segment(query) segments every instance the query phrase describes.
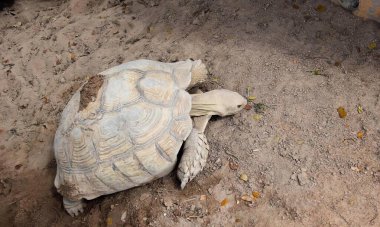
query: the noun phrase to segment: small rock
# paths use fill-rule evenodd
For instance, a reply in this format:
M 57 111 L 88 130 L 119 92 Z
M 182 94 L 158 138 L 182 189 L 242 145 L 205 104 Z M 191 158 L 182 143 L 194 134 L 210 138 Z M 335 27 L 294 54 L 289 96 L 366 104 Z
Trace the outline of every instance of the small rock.
M 292 180 L 296 180 L 297 179 L 297 175 L 295 173 L 291 175 L 290 179 Z
M 358 172 L 360 172 L 360 169 L 358 167 L 354 166 L 353 167 L 352 165 L 351 170 Z
M 173 203 L 171 199 L 167 198 L 165 198 L 163 203 L 165 206 L 165 207 L 169 208 L 173 206 Z
M 124 211 L 121 216 L 121 220 L 124 224 L 126 221 L 126 213 L 127 215 L 126 211 Z
M 143 221 L 146 221 L 147 219 L 147 217 L 143 217 Z
M 64 77 L 61 77 L 59 80 L 60 83 L 65 83 L 66 81 Z
M 141 193 L 140 200 L 141 201 L 143 201 L 149 198 L 150 198 L 151 195 L 148 193 L 143 193 L 142 195 Z
M 195 204 L 191 205 L 190 210 L 193 211 L 195 210 L 195 205 L 193 205 Z
M 221 163 L 221 159 L 219 158 L 218 158 L 215 163 L 217 164 Z
M 307 172 L 303 172 L 299 174 L 298 173 L 297 177 L 299 185 L 304 186 L 302 185 L 306 185 L 309 181 L 308 177 L 306 173 Z
M 212 188 L 209 188 L 208 191 L 209 194 L 212 194 L 213 190 Z
M 246 182 L 248 181 L 248 176 L 245 174 L 241 174 L 240 177 L 240 179 Z
M 22 24 L 22 22 L 18 21 L 20 22 L 18 22 L 13 26 L 16 27 L 20 27 Z
M 199 25 L 200 23 L 199 19 L 197 18 L 195 18 L 192 23 L 194 25 Z

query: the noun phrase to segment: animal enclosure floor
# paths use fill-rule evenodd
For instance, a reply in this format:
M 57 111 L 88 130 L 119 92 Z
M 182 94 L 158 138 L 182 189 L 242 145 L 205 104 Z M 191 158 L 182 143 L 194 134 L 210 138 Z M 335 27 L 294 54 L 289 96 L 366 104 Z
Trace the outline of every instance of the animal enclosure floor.
M 101 0 L 18 0 L 12 8 L 0 12 L 0 226 L 263 226 L 380 226 L 380 25 L 370 21 L 364 21 L 328 1 L 206 0 L 141 0 L 135 1 Z M 66 214 L 62 206 L 62 200 L 53 185 L 56 167 L 53 155 L 53 140 L 61 112 L 73 93 L 88 77 L 120 63 L 142 58 L 169 62 L 191 58 L 204 60 L 210 72 L 210 81 L 205 89 L 226 88 L 247 95 L 247 88 L 253 101 L 253 108 L 231 117 L 213 119 L 205 130 L 211 149 L 206 169 L 182 191 L 174 174 L 141 187 L 102 197 L 88 202 L 84 213 L 75 219 Z

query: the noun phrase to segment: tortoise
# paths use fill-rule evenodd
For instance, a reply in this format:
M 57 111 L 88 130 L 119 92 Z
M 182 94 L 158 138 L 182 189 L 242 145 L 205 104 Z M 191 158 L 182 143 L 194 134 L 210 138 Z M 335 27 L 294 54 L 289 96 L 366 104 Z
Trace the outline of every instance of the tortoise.
M 205 165 L 209 150 L 209 146 L 204 131 L 208 121 L 212 115 L 226 116 L 234 114 L 243 109 L 247 99 L 235 92 L 223 89 L 213 90 L 203 93 L 189 94 L 189 89 L 206 80 L 207 76 L 207 69 L 201 60 L 189 60 L 172 63 L 165 63 L 142 59 L 125 63 L 106 70 L 91 78 L 79 88 L 69 101 L 62 113 L 60 123 L 54 138 L 54 152 L 57 163 L 57 171 L 54 184 L 58 191 L 63 197 L 63 206 L 72 217 L 83 211 L 83 199 L 90 200 L 100 196 L 117 192 L 145 184 L 168 174 L 176 167 L 177 155 L 184 142 L 183 154 L 178 167 L 177 175 L 180 179 L 182 188 L 200 172 Z

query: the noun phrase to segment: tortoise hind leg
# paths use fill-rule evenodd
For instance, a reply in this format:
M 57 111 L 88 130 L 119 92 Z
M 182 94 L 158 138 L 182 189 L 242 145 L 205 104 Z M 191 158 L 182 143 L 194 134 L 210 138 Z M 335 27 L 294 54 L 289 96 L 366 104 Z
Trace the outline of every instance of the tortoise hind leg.
M 80 200 L 70 200 L 64 197 L 63 199 L 63 203 L 64 207 L 69 214 L 69 215 L 73 217 L 78 215 L 83 212 L 83 207 L 84 209 L 85 205 L 82 199 Z

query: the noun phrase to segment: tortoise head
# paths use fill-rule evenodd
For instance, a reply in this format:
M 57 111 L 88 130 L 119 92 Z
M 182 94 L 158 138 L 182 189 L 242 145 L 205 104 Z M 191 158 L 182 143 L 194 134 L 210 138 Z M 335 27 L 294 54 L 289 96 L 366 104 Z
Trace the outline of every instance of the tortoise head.
M 226 116 L 235 114 L 242 110 L 247 103 L 247 100 L 242 96 L 236 92 L 224 89 L 213 90 L 202 94 L 196 94 L 192 95 L 192 108 L 190 114 L 192 116 L 215 115 L 222 116 Z

